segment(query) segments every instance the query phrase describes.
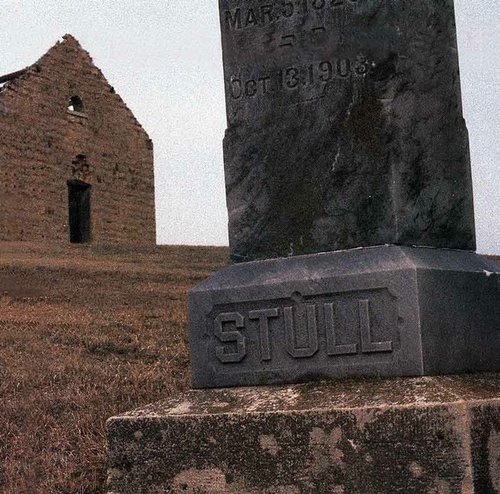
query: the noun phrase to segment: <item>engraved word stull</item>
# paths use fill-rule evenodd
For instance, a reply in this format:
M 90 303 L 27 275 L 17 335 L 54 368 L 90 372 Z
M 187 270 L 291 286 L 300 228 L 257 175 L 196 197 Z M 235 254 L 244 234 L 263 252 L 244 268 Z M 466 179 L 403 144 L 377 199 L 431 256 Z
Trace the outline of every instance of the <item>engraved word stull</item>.
M 326 340 L 326 354 L 331 357 L 346 355 L 371 354 L 393 351 L 393 341 L 374 341 L 371 324 L 370 313 L 370 299 L 358 299 L 357 304 L 357 338 L 349 343 L 339 343 L 341 329 L 335 315 L 337 302 L 315 303 L 306 303 L 302 308 L 305 313 L 303 327 L 299 327 L 297 313 L 297 306 L 276 307 L 249 311 L 247 317 L 237 311 L 220 313 L 214 320 L 214 335 L 220 344 L 215 346 L 215 355 L 219 362 L 226 364 L 243 362 L 248 353 L 247 338 L 245 334 L 249 329 L 250 322 L 257 321 L 260 358 L 263 362 L 272 361 L 272 354 L 270 328 L 271 320 L 281 321 L 284 327 L 284 339 L 282 345 L 288 355 L 294 359 L 300 359 L 311 358 L 319 352 L 320 348 L 319 339 L 320 329 Z M 322 311 L 323 328 L 319 328 L 318 321 L 318 311 Z M 297 333 L 302 332 L 302 340 L 299 344 Z

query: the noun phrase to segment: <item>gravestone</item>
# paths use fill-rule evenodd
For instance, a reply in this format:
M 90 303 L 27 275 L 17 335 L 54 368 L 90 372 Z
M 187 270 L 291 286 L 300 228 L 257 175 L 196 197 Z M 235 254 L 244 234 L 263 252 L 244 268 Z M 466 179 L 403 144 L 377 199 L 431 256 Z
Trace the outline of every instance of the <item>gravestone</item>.
M 192 290 L 189 301 L 191 362 L 194 386 L 202 388 L 247 385 L 278 384 L 352 376 L 412 376 L 500 370 L 500 290 L 498 266 L 470 252 L 391 246 L 384 246 L 239 264 L 222 270 Z
M 109 494 L 146 493 L 259 494 L 489 492 L 500 492 L 500 391 L 498 374 L 426 378 L 426 375 L 500 370 L 500 268 L 476 254 L 467 130 L 462 117 L 453 7 L 453 0 L 220 0 L 228 128 L 224 143 L 224 150 L 231 258 L 236 262 L 196 286 L 189 294 L 189 334 L 194 388 L 249 386 L 230 389 L 198 389 L 108 420 Z M 323 382 L 318 380 L 350 376 L 356 379 Z
M 452 0 L 264 0 L 220 0 L 220 10 L 228 129 L 224 149 L 231 257 L 236 262 L 386 244 L 412 245 L 475 250 L 475 241 L 472 191 L 467 132 L 462 115 L 456 35 Z
M 237 263 L 203 282 L 190 293 L 190 340 L 194 386 L 199 387 L 276 384 L 355 375 L 398 376 L 500 370 L 500 291 L 497 267 L 471 252 L 475 249 L 472 188 L 467 131 L 462 114 L 453 0 L 299 0 L 251 1 L 219 0 L 228 127 L 224 143 L 224 152 L 231 258 Z

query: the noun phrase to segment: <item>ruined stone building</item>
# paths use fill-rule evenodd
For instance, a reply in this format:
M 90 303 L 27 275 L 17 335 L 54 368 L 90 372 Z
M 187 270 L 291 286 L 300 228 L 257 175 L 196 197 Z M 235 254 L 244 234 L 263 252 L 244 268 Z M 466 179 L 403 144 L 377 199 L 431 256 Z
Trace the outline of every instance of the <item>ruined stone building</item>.
M 145 131 L 75 38 L 67 34 L 35 64 L 23 70 L 0 77 L 0 240 L 19 241 L 46 241 L 139 244 L 155 244 L 153 152 L 152 143 Z

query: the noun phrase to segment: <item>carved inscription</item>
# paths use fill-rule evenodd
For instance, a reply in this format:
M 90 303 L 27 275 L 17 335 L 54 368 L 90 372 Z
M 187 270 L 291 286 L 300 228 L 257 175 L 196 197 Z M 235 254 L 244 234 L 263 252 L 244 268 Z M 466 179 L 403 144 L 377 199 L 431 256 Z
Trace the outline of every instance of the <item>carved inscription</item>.
M 347 84 L 353 83 L 355 79 L 362 80 L 368 73 L 372 65 L 363 52 L 354 52 L 343 45 L 341 32 L 351 13 L 356 12 L 361 0 L 277 0 L 264 2 L 241 2 L 239 7 L 221 10 L 221 23 L 227 46 L 231 46 L 231 61 L 225 60 L 226 76 L 225 81 L 226 95 L 232 108 L 236 108 L 241 104 L 254 105 L 253 101 L 265 98 L 272 100 L 277 96 L 280 104 L 294 104 L 300 101 L 312 101 L 325 95 L 325 88 L 329 83 L 343 81 Z M 244 32 L 250 28 L 266 28 L 260 33 Z M 325 46 L 330 47 L 332 55 L 325 54 Z M 280 95 L 289 95 L 289 99 L 279 99 Z M 255 50 L 262 54 L 260 61 Z M 263 108 L 256 101 L 255 108 Z
M 231 364 L 243 362 L 248 353 L 248 337 L 257 334 L 258 359 L 263 362 L 273 361 L 273 352 L 284 352 L 294 359 L 304 359 L 314 357 L 323 348 L 328 357 L 344 356 L 366 354 L 391 353 L 394 346 L 391 340 L 377 341 L 373 334 L 371 313 L 378 308 L 373 306 L 375 299 L 360 298 L 355 300 L 343 301 L 341 299 L 317 303 L 301 303 L 248 311 L 246 317 L 244 311 L 222 312 L 215 317 L 214 326 L 214 334 L 218 343 L 215 347 L 215 357 L 223 364 Z M 356 330 L 350 333 L 351 341 L 345 342 L 346 326 L 354 326 Z M 277 341 L 273 331 L 280 331 L 282 341 Z M 325 344 L 319 344 L 322 336 Z M 350 320 L 346 320 L 345 314 L 350 316 Z
M 359 300 L 360 330 L 362 345 L 362 352 L 367 353 L 388 352 L 392 351 L 392 341 L 378 342 L 372 341 L 370 320 L 369 305 L 370 304 L 369 300 Z
M 297 30 L 293 33 L 279 34 L 270 37 L 270 41 L 265 37 L 264 44 L 271 47 L 274 46 L 278 48 L 292 48 L 296 47 L 300 44 L 307 45 L 305 44 L 313 45 L 317 44 L 321 39 L 320 35 L 326 32 L 327 28 L 323 25 L 316 25 L 318 26 L 309 27 L 301 30 Z
M 289 0 L 279 0 L 273 3 L 269 3 L 247 8 L 236 8 L 223 11 L 223 19 L 222 26 L 227 31 L 237 31 L 242 29 L 264 27 L 272 24 L 281 19 L 290 19 L 299 16 L 306 16 L 311 12 L 319 12 L 328 9 L 333 11 L 344 8 L 349 4 L 355 4 L 360 0 L 297 0 L 293 1 Z
M 234 75 L 230 77 L 229 90 L 230 97 L 234 100 L 259 97 L 267 94 L 288 91 L 295 91 L 303 87 L 320 87 L 335 79 L 345 80 L 354 77 L 362 77 L 369 71 L 369 63 L 362 55 L 355 60 L 351 60 L 347 58 L 343 58 L 315 63 L 304 66 L 294 66 L 285 68 L 276 72 L 248 79 L 243 79 Z
M 334 303 L 327 303 L 324 305 L 326 333 L 327 347 L 327 353 L 329 356 L 342 355 L 350 355 L 358 353 L 358 344 L 354 343 L 341 345 L 337 344 L 337 340 L 335 332 L 336 330 L 336 323 L 334 313 Z
M 262 361 L 267 361 L 271 360 L 270 338 L 269 331 L 269 318 L 277 318 L 279 315 L 279 308 L 273 308 L 271 309 L 257 310 L 249 312 L 249 318 L 252 320 L 258 320 L 259 324 L 260 348 L 261 357 Z
M 294 307 L 285 307 L 283 311 L 284 313 L 285 324 L 286 344 L 287 352 L 294 358 L 302 358 L 311 357 L 316 354 L 319 348 L 318 343 L 318 335 L 316 311 L 316 306 L 312 304 L 308 304 L 306 307 L 307 320 L 306 329 L 308 344 L 304 347 L 297 347 L 294 317 Z
M 227 348 L 220 346 L 216 348 L 216 357 L 223 363 L 233 363 L 242 361 L 246 355 L 246 339 L 238 329 L 241 329 L 245 327 L 244 319 L 242 315 L 236 312 L 220 314 L 216 317 L 214 331 L 216 337 L 222 342 L 234 342 L 236 346 L 236 350 L 232 351 L 227 351 Z M 233 331 L 228 331 L 223 328 L 224 323 L 230 323 L 234 324 L 236 329 Z

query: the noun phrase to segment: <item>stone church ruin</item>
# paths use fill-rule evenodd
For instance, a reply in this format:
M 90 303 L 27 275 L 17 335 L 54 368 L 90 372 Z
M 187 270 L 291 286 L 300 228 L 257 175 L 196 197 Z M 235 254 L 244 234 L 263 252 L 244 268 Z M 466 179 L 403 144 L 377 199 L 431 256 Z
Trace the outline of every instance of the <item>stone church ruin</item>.
M 33 241 L 89 243 L 155 244 L 155 233 L 153 147 L 148 135 L 75 38 L 67 34 L 37 62 L 28 68 L 0 77 L 0 241 Z

